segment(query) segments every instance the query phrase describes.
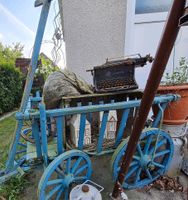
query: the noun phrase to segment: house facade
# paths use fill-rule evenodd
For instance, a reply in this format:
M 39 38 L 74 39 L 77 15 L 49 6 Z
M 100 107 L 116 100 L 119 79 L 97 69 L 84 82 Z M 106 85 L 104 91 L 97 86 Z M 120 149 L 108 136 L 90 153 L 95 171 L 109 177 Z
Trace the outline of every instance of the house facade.
M 139 53 L 144 56 L 149 53 L 154 57 L 157 49 L 157 48 L 168 13 L 172 3 L 172 0 L 110 0 L 79 0 L 79 4 L 77 0 L 59 0 L 60 4 L 62 23 L 64 34 L 66 49 L 66 53 L 67 67 L 82 77 L 88 82 L 92 83 L 92 76 L 85 71 L 92 68 L 92 66 L 103 64 L 107 58 L 118 58 L 127 55 Z M 188 57 L 186 48 L 188 41 L 188 27 L 183 27 L 180 31 L 167 66 L 166 72 L 170 72 L 178 66 L 179 59 L 182 57 Z M 144 88 L 151 66 L 149 65 L 145 67 L 136 69 L 136 79 L 140 88 Z

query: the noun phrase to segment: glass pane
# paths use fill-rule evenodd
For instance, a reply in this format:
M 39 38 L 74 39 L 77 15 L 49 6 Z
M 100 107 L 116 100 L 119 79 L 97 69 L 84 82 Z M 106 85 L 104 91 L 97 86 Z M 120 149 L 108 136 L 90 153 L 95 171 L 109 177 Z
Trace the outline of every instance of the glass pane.
M 150 13 L 163 12 L 167 12 L 169 9 L 171 5 L 172 0 L 136 0 L 136 14 L 143 14 Z

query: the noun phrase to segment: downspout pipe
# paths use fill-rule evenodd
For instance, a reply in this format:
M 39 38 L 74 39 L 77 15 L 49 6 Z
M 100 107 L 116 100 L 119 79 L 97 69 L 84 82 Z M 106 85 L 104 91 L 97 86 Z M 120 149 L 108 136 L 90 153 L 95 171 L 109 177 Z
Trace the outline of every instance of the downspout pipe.
M 183 15 L 186 2 L 186 0 L 174 0 L 170 11 L 168 17 L 159 45 L 155 57 L 147 82 L 139 110 L 138 114 L 134 122 L 133 127 L 132 133 L 129 140 L 126 152 L 122 160 L 122 164 L 112 194 L 112 198 L 117 199 L 122 191 L 122 184 L 127 173 L 134 154 L 136 149 L 137 144 L 146 121 L 156 93 L 157 93 L 157 89 L 160 83 L 168 61 L 176 39 L 179 31 L 179 25 L 178 27 L 180 17 Z

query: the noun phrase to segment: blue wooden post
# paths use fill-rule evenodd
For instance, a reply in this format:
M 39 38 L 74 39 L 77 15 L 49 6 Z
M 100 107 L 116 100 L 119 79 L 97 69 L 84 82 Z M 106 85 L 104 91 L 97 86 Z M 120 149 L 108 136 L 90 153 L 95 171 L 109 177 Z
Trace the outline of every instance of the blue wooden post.
M 127 120 L 129 115 L 130 109 L 125 109 L 123 112 L 122 118 L 120 124 L 117 135 L 115 145 L 115 147 L 117 147 L 121 141 L 123 136 L 124 130 L 126 126 Z
M 39 127 L 38 120 L 35 119 L 32 124 L 32 133 L 34 137 L 36 148 L 37 158 L 40 158 L 38 159 L 42 158 L 41 144 L 40 139 Z
M 81 113 L 80 124 L 79 136 L 78 145 L 78 149 L 83 150 L 84 142 L 85 129 L 86 121 L 86 115 L 84 112 L 82 115 Z
M 88 120 L 91 125 L 92 122 L 92 113 L 89 113 L 88 116 Z M 92 104 L 92 102 L 88 102 L 90 103 L 87 105 L 91 106 Z
M 100 153 L 102 151 L 102 147 L 105 133 L 107 123 L 108 119 L 109 111 L 104 111 L 102 120 L 100 129 L 99 133 L 99 137 L 97 147 L 97 153 Z
M 48 161 L 48 145 L 47 141 L 46 126 L 46 115 L 45 108 L 44 104 L 40 104 L 39 106 L 40 116 L 40 125 L 41 129 L 42 145 L 42 151 L 44 159 L 44 162 L 47 167 Z
M 20 135 L 22 130 L 23 122 L 23 120 L 18 120 L 16 131 L 13 143 L 10 150 L 9 149 L 9 153 L 10 151 L 8 159 L 6 163 L 6 172 L 13 171 L 14 169 L 14 162 L 17 149 L 18 144 L 20 139 Z
M 32 56 L 31 61 L 31 66 L 29 69 L 25 86 L 24 92 L 20 109 L 21 112 L 24 112 L 28 101 L 32 86 L 35 72 L 38 64 L 38 60 L 41 47 L 41 45 L 44 33 L 47 20 L 49 12 L 51 1 L 52 0 L 44 0 L 41 13 L 39 22 L 38 27 L 34 44 Z
M 20 112 L 24 113 L 24 110 L 25 112 L 27 105 L 28 100 L 29 102 L 29 97 L 31 90 L 33 82 L 35 71 L 37 67 L 39 54 L 43 37 L 46 24 L 49 12 L 51 1 L 52 0 L 44 0 L 39 22 L 36 36 L 34 45 L 32 57 L 31 62 L 31 66 L 29 69 L 26 82 L 21 104 L 20 108 Z M 17 122 L 15 129 L 14 136 L 13 134 L 14 139 L 12 143 L 10 148 L 9 155 L 6 165 L 6 171 L 8 171 L 12 169 L 14 165 L 14 161 L 16 152 L 16 150 L 19 140 L 21 132 L 22 127 L 23 125 L 23 121 L 21 120 Z
M 57 135 L 57 149 L 58 155 L 59 155 L 64 152 L 63 140 L 64 130 L 64 126 L 63 128 L 64 122 L 64 116 L 59 116 L 61 117 L 57 117 L 56 119 Z

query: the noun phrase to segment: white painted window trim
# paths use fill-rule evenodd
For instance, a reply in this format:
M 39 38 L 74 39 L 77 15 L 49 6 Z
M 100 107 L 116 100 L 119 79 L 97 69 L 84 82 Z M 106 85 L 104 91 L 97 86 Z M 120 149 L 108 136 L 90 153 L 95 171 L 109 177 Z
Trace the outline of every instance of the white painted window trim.
M 135 24 L 151 23 L 154 23 L 165 22 L 168 14 L 168 12 L 158 12 L 160 13 L 155 13 L 139 14 L 135 14 Z
M 125 42 L 124 51 L 124 55 L 127 55 L 125 56 L 132 54 L 133 49 L 133 45 L 132 45 L 134 38 L 134 30 L 135 12 L 136 0 L 127 0 L 126 16 L 125 33 L 125 39 L 124 44 Z

